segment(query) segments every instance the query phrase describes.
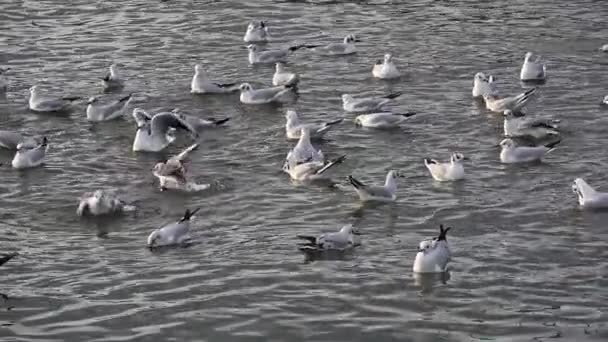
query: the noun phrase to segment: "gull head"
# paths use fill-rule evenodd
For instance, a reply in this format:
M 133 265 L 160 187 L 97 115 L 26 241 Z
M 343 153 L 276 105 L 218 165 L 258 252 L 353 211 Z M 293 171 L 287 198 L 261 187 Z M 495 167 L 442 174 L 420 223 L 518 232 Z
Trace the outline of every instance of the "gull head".
M 98 100 L 98 98 L 94 96 L 92 97 L 90 97 L 87 102 L 87 104 L 92 104 L 97 102 Z
M 499 146 L 503 149 L 507 149 L 516 147 L 514 142 L 512 139 L 506 138 L 508 139 L 503 139 L 499 144 Z
M 360 235 L 360 233 L 354 229 L 353 225 L 351 224 L 343 226 L 340 230 L 340 233 L 342 233 L 350 235 Z
M 346 94 L 344 94 L 343 93 L 342 98 L 343 103 L 347 103 L 352 101 L 353 99 L 352 95 Z
M 290 109 L 286 111 L 285 117 L 287 120 L 291 120 L 299 118 L 298 117 L 297 112 L 294 110 Z
M 101 190 L 96 190 L 93 195 L 93 199 L 94 198 L 98 200 L 101 200 L 103 198 L 104 194 L 105 193 Z
M 196 64 L 195 67 L 195 73 L 200 75 L 204 75 L 205 73 L 205 72 L 201 64 Z
M 247 47 L 248 50 L 253 52 L 257 51 L 258 48 L 257 47 L 255 44 L 249 44 Z
M 398 171 L 396 170 L 390 170 L 388 174 L 388 178 L 395 180 L 398 178 L 402 178 L 405 176 Z
M 533 55 L 533 53 L 531 52 L 527 52 L 525 55 L 525 59 L 526 61 L 530 60 Z
M 503 115 L 506 118 L 511 119 L 515 117 L 515 116 L 513 111 L 509 109 L 505 109 L 507 110 L 504 110 Z
M 347 44 L 351 44 L 355 42 L 359 42 L 361 40 L 358 40 L 354 34 L 348 34 L 344 39 L 344 43 Z
M 34 85 L 28 90 L 30 90 L 30 94 L 31 92 L 32 94 L 38 91 L 39 90 L 39 86 L 38 85 Z
M 159 173 L 162 169 L 164 165 L 165 165 L 167 161 L 163 161 L 165 162 L 160 162 L 156 163 L 152 170 L 154 174 L 155 173 Z
M 16 148 L 17 152 L 21 152 L 26 150 L 27 145 L 23 144 L 25 143 L 20 143 L 18 144 L 17 144 Z
M 461 153 L 456 152 L 452 154 L 451 158 L 451 162 L 454 163 L 459 163 L 466 159 L 466 157 Z
M 276 72 L 282 72 L 284 70 L 285 64 L 284 62 L 278 62 L 275 64 Z
M 118 71 L 118 65 L 116 63 L 112 63 L 109 68 L 110 69 L 110 73 L 113 75 L 117 75 Z
M 390 63 L 392 60 L 392 54 L 388 53 L 384 55 L 384 62 L 386 63 Z
M 161 234 L 159 229 L 155 229 L 148 237 L 147 242 L 148 247 L 157 247 L 157 241 L 162 238 Z
M 479 72 L 475 74 L 474 79 L 477 81 L 484 82 L 488 82 L 488 79 L 486 75 L 482 72 Z
M 581 183 L 585 183 L 583 179 L 580 178 L 576 178 L 573 183 L 571 187 L 572 191 L 580 197 L 582 197 L 581 187 Z
M 252 22 L 248 24 L 247 30 L 248 32 L 252 31 L 256 28 L 256 24 L 253 22 Z
M 606 95 L 603 99 L 602 104 L 607 105 L 608 105 L 608 95 Z
M 418 248 L 418 252 L 426 253 L 433 245 L 433 240 L 424 240 L 420 242 Z
M 253 90 L 252 86 L 248 83 L 242 83 L 239 87 L 240 91 L 243 92 L 247 92 Z
M 310 138 L 310 129 L 304 126 L 301 129 L 301 135 L 302 139 Z

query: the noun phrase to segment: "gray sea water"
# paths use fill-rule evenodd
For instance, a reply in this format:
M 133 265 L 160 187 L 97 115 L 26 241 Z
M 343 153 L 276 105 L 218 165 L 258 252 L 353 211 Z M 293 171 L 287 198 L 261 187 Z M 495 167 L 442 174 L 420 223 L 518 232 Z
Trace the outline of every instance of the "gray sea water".
M 0 103 L 0 128 L 49 137 L 50 147 L 45 166 L 20 172 L 9 168 L 12 152 L 0 150 L 0 252 L 18 251 L 21 255 L 0 268 L 0 291 L 10 298 L 0 301 L 0 341 L 532 341 L 536 340 L 601 341 L 608 340 L 608 213 L 580 211 L 569 185 L 577 176 L 606 191 L 608 111 L 598 105 L 607 90 L 608 55 L 597 50 L 607 41 L 606 1 L 353 1 L 118 1 L 0 0 L 0 66 L 9 67 L 9 90 Z M 237 96 L 192 96 L 188 90 L 195 63 L 200 63 L 219 80 L 248 81 L 257 86 L 270 85 L 273 66 L 250 67 L 242 38 L 249 20 L 266 19 L 276 40 L 268 46 L 339 41 L 351 32 L 362 38 L 355 56 L 328 58 L 302 49 L 290 58 L 289 67 L 301 74 L 300 97 L 293 106 L 307 120 L 346 119 L 320 147 L 329 157 L 347 153 L 348 159 L 336 172 L 337 187 L 295 185 L 279 170 L 291 144 L 284 139 L 284 106 L 249 106 L 240 104 Z M 39 83 L 49 94 L 88 96 L 100 94 L 99 80 L 113 61 L 119 64 L 128 82 L 124 93 L 134 92 L 134 106 L 153 112 L 178 108 L 201 117 L 232 117 L 228 127 L 203 133 L 191 170 L 195 180 L 212 184 L 211 190 L 196 194 L 161 193 L 150 171 L 154 163 L 178 151 L 192 142 L 182 137 L 164 153 L 133 153 L 130 148 L 136 128 L 131 117 L 95 125 L 85 121 L 83 101 L 68 115 L 33 114 L 27 110 L 28 87 Z M 471 98 L 472 76 L 480 70 L 497 76 L 502 95 L 523 91 L 517 76 L 526 50 L 545 55 L 549 76 L 527 113 L 562 119 L 563 141 L 540 165 L 500 165 L 498 157 L 503 118 L 489 113 Z M 403 90 L 394 110 L 419 112 L 399 130 L 379 131 L 357 128 L 341 107 L 340 94 L 379 95 Z M 361 246 L 339 259 L 307 261 L 296 249 L 295 235 L 334 231 L 351 222 L 363 233 Z M 411 270 L 419 240 L 434 236 L 440 222 L 454 227 L 448 238 L 453 256 L 448 278 L 415 277 Z M 117 190 L 139 210 L 112 220 L 81 220 L 74 215 L 80 194 L 99 188 Z M 191 228 L 196 245 L 154 253 L 144 247 L 147 235 L 155 228 L 180 218 L 185 208 L 202 207 Z M 389 168 L 402 171 L 395 205 L 361 206 L 344 179 L 349 173 L 366 182 L 382 182 Z M 466 181 L 440 185 L 431 179 L 421 160 L 426 157 L 447 159 L 453 150 L 468 156 Z M 373 80 L 370 67 L 386 52 L 391 52 L 405 76 L 393 82 Z

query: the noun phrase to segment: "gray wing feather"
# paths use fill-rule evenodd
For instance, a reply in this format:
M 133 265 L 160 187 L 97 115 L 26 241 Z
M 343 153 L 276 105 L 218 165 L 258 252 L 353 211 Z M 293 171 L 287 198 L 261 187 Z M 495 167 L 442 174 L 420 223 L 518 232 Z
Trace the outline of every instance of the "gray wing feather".
M 154 116 L 151 121 L 151 129 L 155 132 L 161 134 L 166 134 L 170 128 L 183 129 L 189 131 L 194 134 L 196 133 L 188 123 L 180 118 L 178 114 L 172 113 L 159 113 Z

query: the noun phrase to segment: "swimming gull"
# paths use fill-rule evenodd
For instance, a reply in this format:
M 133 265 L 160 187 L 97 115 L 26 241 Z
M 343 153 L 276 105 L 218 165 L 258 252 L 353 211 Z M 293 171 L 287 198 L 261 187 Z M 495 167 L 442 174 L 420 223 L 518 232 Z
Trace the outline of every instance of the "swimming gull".
M 275 65 L 275 72 L 273 76 L 272 83 L 274 86 L 295 85 L 299 84 L 299 75 L 295 73 L 287 71 L 285 68 L 285 62 L 277 62 Z
M 346 112 L 355 113 L 363 113 L 368 112 L 381 111 L 383 106 L 387 104 L 402 94 L 401 92 L 396 92 L 385 96 L 379 97 L 375 97 L 355 98 L 349 94 L 343 94 L 342 97 L 343 104 L 343 108 Z
M 306 235 L 297 235 L 298 239 L 306 240 L 306 242 L 298 244 L 300 251 L 307 252 L 330 251 L 330 250 L 343 251 L 351 249 L 357 246 L 355 240 L 355 236 L 360 234 L 354 229 L 352 225 L 344 225 L 338 232 L 324 233 L 318 236 Z
M 122 89 L 124 86 L 124 80 L 120 76 L 117 64 L 110 64 L 109 70 L 106 74 L 102 79 L 102 85 L 105 92 L 108 92 Z
M 573 192 L 577 194 L 579 203 L 579 205 L 583 208 L 595 209 L 608 208 L 608 193 L 604 192 L 599 192 L 594 189 L 586 182 L 581 178 L 576 178 L 572 184 L 572 188 Z
M 120 117 L 126 114 L 127 110 L 132 98 L 132 93 L 119 99 L 106 104 L 98 104 L 99 100 L 98 97 L 91 97 L 87 103 L 86 114 L 88 121 L 95 122 L 107 121 L 115 119 Z
M 275 102 L 279 103 L 283 101 L 286 95 L 294 92 L 293 86 L 279 86 L 267 88 L 258 89 L 254 89 L 249 83 L 243 83 L 240 87 L 241 94 L 240 95 L 240 101 L 245 104 L 266 104 Z
M 451 156 L 450 161 L 445 163 L 432 159 L 424 158 L 424 163 L 434 179 L 438 181 L 454 181 L 463 179 L 465 177 L 465 173 L 462 161 L 466 159 L 463 154 L 459 153 L 453 153 Z
M 486 76 L 483 72 L 477 72 L 474 77 L 474 82 L 472 92 L 472 96 L 475 98 L 482 98 L 485 96 L 497 96 L 498 92 L 495 80 L 493 75 Z
M 355 44 L 355 42 L 361 42 L 354 34 L 350 34 L 343 38 L 343 43 L 331 43 L 327 45 L 314 47 L 313 51 L 321 53 L 321 54 L 334 56 L 341 55 L 348 55 L 356 53 L 357 51 Z
M 364 114 L 358 115 L 355 119 L 355 124 L 358 126 L 372 128 L 383 128 L 383 129 L 396 127 L 401 123 L 410 117 L 411 117 L 417 114 L 414 112 L 410 112 L 402 114 L 397 113 L 385 112 L 378 113 Z
M 451 255 L 447 240 L 447 233 L 451 228 L 450 226 L 444 229 L 443 225 L 440 225 L 440 232 L 438 236 L 434 238 L 420 242 L 413 267 L 413 272 L 418 273 L 435 273 L 446 272 L 448 263 L 451 259 Z
M 301 123 L 299 117 L 296 111 L 291 109 L 286 111 L 285 117 L 286 119 L 286 133 L 287 139 L 300 139 L 301 133 L 302 128 L 307 128 L 310 134 L 310 139 L 322 139 L 325 134 L 329 131 L 336 125 L 342 122 L 344 119 L 339 119 L 331 121 L 319 123 Z
M 169 189 L 173 189 L 191 192 L 192 191 L 201 191 L 209 188 L 210 184 L 199 184 L 189 181 L 187 175 L 187 168 L 190 156 L 199 146 L 199 144 L 193 144 L 179 154 L 174 156 L 167 160 L 156 164 L 153 169 L 153 175 L 158 178 L 160 185 L 160 190 L 163 191 Z
M 523 108 L 533 97 L 537 92 L 538 88 L 533 88 L 516 96 L 501 98 L 497 96 L 493 95 L 484 95 L 483 97 L 486 104 L 486 108 L 492 112 L 501 113 L 508 109 L 516 113 L 520 113 Z
M 384 60 L 377 60 L 372 69 L 372 73 L 374 77 L 382 79 L 392 79 L 399 78 L 401 75 L 395 64 L 394 65 L 392 54 L 388 53 L 384 55 Z
M 257 22 L 251 22 L 248 26 L 245 34 L 243 40 L 247 43 L 260 43 L 267 42 L 271 38 L 269 32 L 267 24 L 265 21 L 261 21 Z
M 500 141 L 501 150 L 500 155 L 500 159 L 502 163 L 515 163 L 526 162 L 539 161 L 548 153 L 554 149 L 560 142 L 560 140 L 540 146 L 517 146 L 513 140 L 509 138 Z
M 533 54 L 532 52 L 527 52 L 525 56 L 524 62 L 521 69 L 520 76 L 520 81 L 544 81 L 546 78 L 546 66 L 541 60 L 541 56 L 537 56 L 535 60 L 532 60 Z
M 95 190 L 97 191 L 84 193 L 80 200 L 76 213 L 79 216 L 93 216 L 117 214 L 137 209 L 133 206 L 128 204 L 113 193 L 103 190 Z
M 190 240 L 190 235 L 189 235 L 191 219 L 195 216 L 193 215 L 201 209 L 199 208 L 192 211 L 186 209 L 184 216 L 176 222 L 168 224 L 160 228 L 155 230 L 148 236 L 147 245 L 149 248 L 153 248 L 167 246 L 187 244 Z
M 327 162 L 315 161 L 306 162 L 298 164 L 293 158 L 289 158 L 287 162 L 288 163 L 287 172 L 290 176 L 292 180 L 299 181 L 310 181 L 322 179 L 326 179 L 327 175 L 326 172 L 334 166 L 342 163 L 346 158 L 345 154 L 333 160 Z
M 239 85 L 236 83 L 221 83 L 215 82 L 209 79 L 208 75 L 200 64 L 195 64 L 195 73 L 192 79 L 191 84 L 191 93 L 198 94 L 212 93 L 213 94 L 230 93 L 235 92 L 239 90 Z
M 529 136 L 538 139 L 544 138 L 548 136 L 554 136 L 559 135 L 558 127 L 554 124 L 559 121 L 557 120 L 541 118 L 530 118 L 526 116 L 517 116 L 510 110 L 505 110 L 504 114 L 504 122 L 503 126 L 504 130 L 504 135 L 507 137 L 516 137 Z
M 396 177 L 402 177 L 397 171 L 392 170 L 387 173 L 385 184 L 383 186 L 367 185 L 356 179 L 352 176 L 347 176 L 350 183 L 354 188 L 361 201 L 366 202 L 371 201 L 388 202 L 392 202 L 396 200 Z
M 299 49 L 304 48 L 309 48 L 314 46 L 304 44 L 296 45 L 285 48 L 276 48 L 264 50 L 260 50 L 258 46 L 252 44 L 248 46 L 248 59 L 250 64 L 266 64 L 280 62 L 286 62 L 288 58 L 290 53 Z
M 189 132 L 194 139 L 198 138 L 198 134 L 194 128 L 189 125 L 186 121 L 181 118 L 179 114 L 166 112 L 156 114 L 152 116 L 140 108 L 135 108 L 132 114 L 137 124 L 137 130 L 133 144 L 132 151 L 143 151 L 158 152 L 165 148 L 175 140 L 175 136 L 169 134 L 170 128 L 181 129 Z
M 43 96 L 40 92 L 39 88 L 36 84 L 30 88 L 29 107 L 32 111 L 41 112 L 59 112 L 69 110 L 72 102 L 79 99 L 81 97 L 69 97 L 55 98 Z
M 20 169 L 30 168 L 40 166 L 43 162 L 46 152 L 48 148 L 48 141 L 46 137 L 43 137 L 42 142 L 38 144 L 34 144 L 31 142 L 22 142 L 17 145 L 17 151 L 13 159 L 11 164 L 13 168 Z

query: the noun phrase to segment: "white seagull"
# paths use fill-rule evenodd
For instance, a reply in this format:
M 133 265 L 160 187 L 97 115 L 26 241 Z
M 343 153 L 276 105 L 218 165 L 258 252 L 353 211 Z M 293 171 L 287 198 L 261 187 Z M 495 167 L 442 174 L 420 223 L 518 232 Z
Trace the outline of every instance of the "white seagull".
M 317 150 L 311 143 L 310 130 L 304 126 L 301 130 L 300 138 L 298 142 L 294 148 L 287 155 L 286 162 L 293 158 L 297 164 L 301 163 L 314 161 L 315 162 L 324 162 L 324 156 L 321 150 Z
M 298 244 L 300 250 L 306 252 L 319 252 L 332 250 L 343 251 L 354 248 L 357 244 L 356 244 L 354 235 L 359 235 L 358 231 L 355 231 L 352 225 L 344 225 L 338 232 L 328 233 L 324 233 L 318 236 L 300 235 L 296 237 L 303 240 L 307 240 L 307 242 Z
M 546 154 L 554 149 L 560 142 L 560 140 L 541 146 L 536 146 L 532 147 L 528 146 L 516 146 L 515 142 L 512 139 L 508 138 L 501 141 L 500 144 L 501 148 L 500 159 L 502 163 L 516 163 L 525 162 L 540 161 L 544 156 Z
M 17 151 L 11 163 L 12 167 L 16 169 L 22 169 L 35 167 L 40 166 L 43 162 L 46 152 L 48 148 L 48 141 L 46 137 L 43 137 L 41 144 L 33 144 L 30 142 L 19 143 L 16 147 Z
M 451 260 L 451 255 L 448 244 L 446 234 L 451 228 L 450 226 L 444 229 L 443 225 L 440 225 L 440 232 L 438 236 L 434 238 L 420 242 L 418 250 L 413 267 L 413 272 L 418 273 L 439 273 L 447 271 L 447 263 Z
M 192 211 L 186 209 L 184 216 L 178 221 L 164 226 L 153 231 L 149 236 L 147 240 L 147 247 L 152 248 L 176 245 L 182 245 L 190 242 L 190 237 L 189 233 L 190 229 L 190 222 L 196 212 L 200 211 L 200 207 Z
M 117 214 L 124 212 L 136 210 L 135 206 L 129 205 L 115 195 L 107 191 L 101 190 L 96 190 L 96 191 L 83 194 L 76 212 L 78 216 L 93 216 Z
M 572 189 L 574 193 L 576 193 L 578 197 L 579 205 L 583 208 L 595 209 L 608 208 L 608 193 L 604 192 L 599 192 L 594 189 L 587 183 L 581 178 L 577 178 L 572 185 Z
M 533 88 L 516 96 L 501 98 L 497 96 L 493 95 L 484 95 L 483 97 L 486 104 L 486 108 L 492 112 L 501 113 L 508 109 L 516 113 L 520 113 L 521 111 L 529 101 L 537 92 L 538 88 Z
M 4 74 L 11 68 L 0 68 L 0 93 L 3 93 L 7 91 L 8 87 L 8 82 L 5 77 Z
M 191 192 L 204 190 L 209 188 L 210 184 L 197 184 L 188 180 L 187 175 L 187 166 L 191 153 L 199 147 L 199 144 L 193 144 L 177 155 L 172 157 L 166 161 L 157 163 L 153 169 L 153 175 L 159 179 L 160 189 L 162 191 L 169 189 L 173 189 Z
M 356 47 L 354 43 L 359 41 L 354 34 L 349 34 L 344 38 L 342 43 L 331 43 L 327 45 L 314 47 L 314 51 L 318 52 L 325 55 L 337 56 L 340 55 L 348 55 L 356 53 L 357 51 Z
M 474 77 L 474 82 L 472 92 L 472 96 L 475 98 L 482 98 L 485 96 L 497 96 L 498 92 L 495 81 L 494 76 L 487 76 L 481 72 L 477 72 Z
M 111 64 L 108 72 L 102 79 L 102 85 L 105 92 L 108 92 L 122 89 L 124 86 L 124 80 L 120 76 L 118 70 L 118 66 L 115 64 Z
M 211 81 L 201 65 L 196 63 L 195 68 L 195 73 L 192 79 L 191 84 L 191 93 L 196 94 L 201 94 L 210 93 L 214 94 L 223 93 L 228 93 L 235 92 L 239 90 L 239 85 L 236 83 L 219 83 Z
M 392 79 L 399 78 L 401 75 L 399 71 L 395 65 L 392 59 L 392 54 L 388 53 L 384 55 L 384 60 L 377 60 L 373 67 L 372 72 L 373 76 L 377 78 L 384 79 Z
M 608 95 L 606 95 L 603 99 L 601 103 L 602 104 L 604 105 L 608 105 Z
M 68 97 L 56 98 L 46 97 L 41 94 L 37 85 L 35 85 L 30 88 L 30 92 L 29 105 L 30 110 L 38 112 L 59 112 L 69 110 L 72 102 L 79 99 L 81 97 Z
M 122 116 L 126 114 L 127 110 L 132 98 L 132 94 L 128 95 L 110 103 L 104 105 L 96 103 L 99 101 L 97 97 L 91 97 L 87 103 L 86 114 L 88 121 L 95 122 L 107 121 L 115 119 Z
M 368 112 L 381 111 L 383 106 L 387 104 L 402 94 L 401 92 L 396 92 L 385 96 L 379 97 L 355 98 L 349 94 L 343 94 L 342 97 L 343 104 L 343 108 L 346 112 L 355 113 L 361 113 Z
M 383 112 L 379 113 L 365 114 L 358 115 L 355 119 L 355 124 L 358 126 L 372 128 L 381 128 L 383 129 L 396 127 L 404 121 L 410 117 L 411 117 L 417 114 L 414 112 L 410 112 L 402 114 L 387 112 Z
M 3 148 L 11 150 L 17 150 L 17 146 L 21 143 L 27 144 L 32 146 L 36 146 L 38 144 L 36 140 L 32 138 L 25 138 L 22 134 L 15 132 L 4 130 L 0 130 L 0 148 Z
M 274 86 L 295 85 L 299 83 L 299 75 L 285 70 L 285 62 L 277 62 L 275 66 L 275 72 L 273 76 L 272 83 Z
M 388 172 L 384 186 L 379 186 L 367 185 L 349 175 L 348 180 L 354 188 L 361 201 L 365 202 L 369 201 L 392 202 L 396 200 L 396 190 L 397 186 L 396 181 L 397 177 L 402 177 L 397 171 L 393 170 Z
M 247 43 L 260 43 L 267 42 L 271 38 L 269 32 L 267 25 L 265 21 L 261 21 L 257 22 L 251 22 L 248 26 L 245 34 L 243 40 Z
M 209 128 L 213 128 L 225 125 L 230 119 L 230 117 L 227 117 L 219 119 L 211 117 L 209 118 L 201 118 L 191 115 L 186 114 L 181 112 L 179 108 L 175 108 L 170 112 L 176 114 L 192 128 L 196 131 L 199 132 Z
M 288 58 L 290 53 L 297 50 L 301 48 L 309 48 L 313 46 L 303 44 L 299 45 L 292 46 L 287 48 L 277 48 L 264 50 L 260 51 L 257 45 L 252 44 L 247 46 L 248 51 L 248 59 L 250 64 L 266 64 L 280 62 L 286 62 Z
M 545 64 L 541 62 L 541 57 L 539 56 L 533 61 L 531 60 L 533 56 L 533 52 L 527 52 L 525 56 L 524 62 L 521 69 L 520 76 L 520 81 L 542 81 L 546 79 L 546 68 Z
M 193 138 L 198 138 L 198 134 L 195 129 L 190 126 L 186 121 L 181 118 L 179 114 L 166 112 L 156 114 L 152 116 L 140 108 L 135 108 L 132 114 L 137 124 L 137 130 L 133 144 L 132 151 L 143 151 L 158 152 L 165 148 L 175 140 L 175 136 L 168 134 L 171 128 L 187 130 L 191 134 Z
M 334 166 L 342 163 L 346 158 L 345 154 L 333 160 L 327 162 L 315 161 L 306 162 L 298 164 L 294 158 L 288 158 L 287 165 L 287 172 L 290 176 L 292 180 L 299 181 L 312 181 L 322 179 L 326 179 L 326 172 Z
M 245 104 L 258 104 L 279 103 L 284 100 L 286 95 L 294 92 L 294 88 L 291 86 L 281 86 L 266 88 L 259 89 L 255 89 L 248 83 L 242 83 L 239 88 L 241 92 L 240 97 L 240 101 Z
M 301 123 L 298 115 L 295 110 L 287 110 L 285 115 L 286 121 L 286 133 L 287 139 L 293 140 L 300 139 L 301 133 L 302 128 L 307 128 L 309 131 L 311 139 L 322 139 L 325 134 L 329 131 L 336 125 L 342 122 L 344 119 L 339 119 L 331 121 L 320 123 Z
M 513 137 L 530 136 L 536 139 L 543 138 L 549 136 L 554 136 L 559 134 L 558 127 L 554 124 L 557 120 L 530 118 L 523 116 L 517 116 L 510 110 L 505 110 L 504 114 L 504 135 L 507 137 Z
M 424 163 L 434 179 L 438 181 L 453 181 L 460 180 L 465 178 L 465 173 L 462 161 L 466 159 L 463 154 L 459 153 L 453 153 L 451 157 L 449 162 L 443 163 L 433 159 L 424 159 Z

